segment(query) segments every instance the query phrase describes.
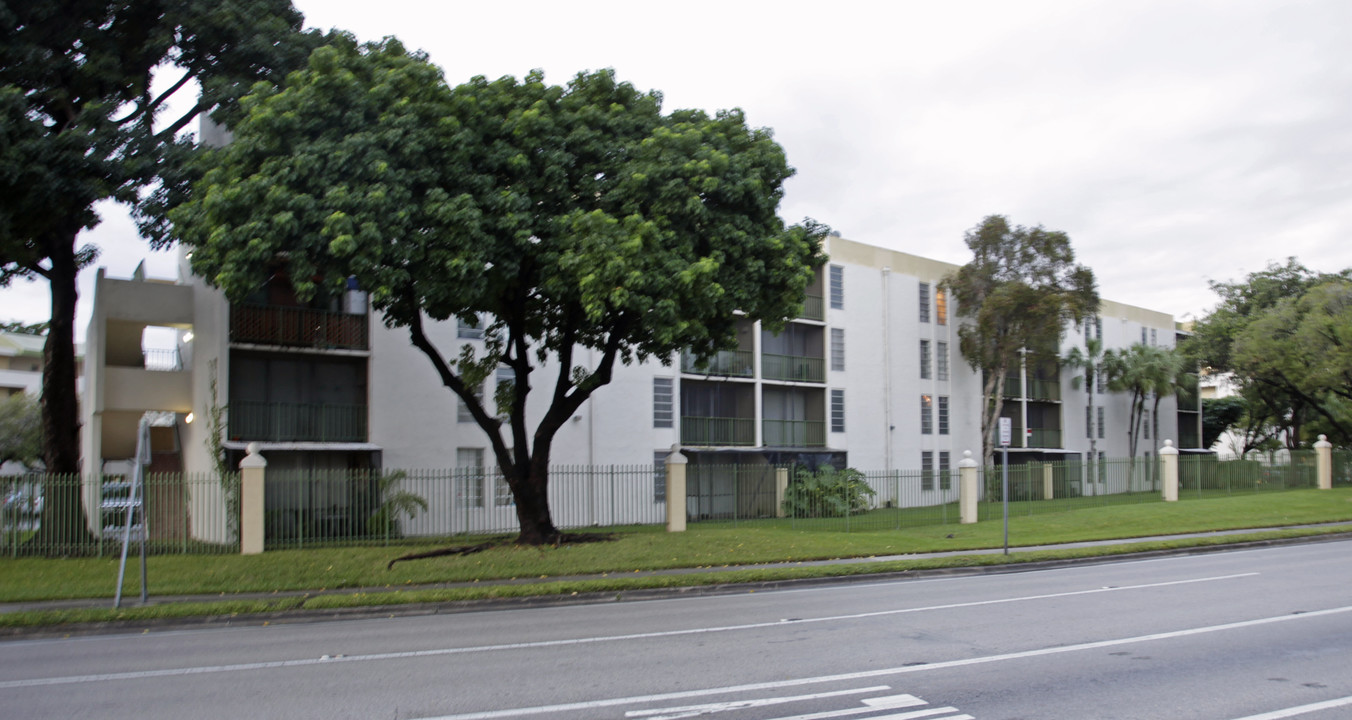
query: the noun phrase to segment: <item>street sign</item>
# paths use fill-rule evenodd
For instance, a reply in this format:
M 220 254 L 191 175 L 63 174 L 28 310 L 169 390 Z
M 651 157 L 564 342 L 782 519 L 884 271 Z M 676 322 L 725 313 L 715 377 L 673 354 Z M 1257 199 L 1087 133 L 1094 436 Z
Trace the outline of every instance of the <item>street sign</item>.
M 998 419 L 999 439 L 999 443 L 1002 447 L 1006 447 L 1010 446 L 1012 437 L 1012 418 L 1002 417 Z

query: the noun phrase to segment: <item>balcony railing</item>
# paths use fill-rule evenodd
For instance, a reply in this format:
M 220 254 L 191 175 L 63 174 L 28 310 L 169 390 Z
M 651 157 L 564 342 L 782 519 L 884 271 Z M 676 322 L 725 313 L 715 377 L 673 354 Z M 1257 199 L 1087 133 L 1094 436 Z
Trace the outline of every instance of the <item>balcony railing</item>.
M 737 350 L 731 351 L 722 351 L 709 358 L 705 367 L 698 367 L 695 355 L 687 351 L 682 353 L 682 361 L 681 366 L 682 372 L 700 374 L 739 377 L 752 377 L 754 373 L 754 355 L 753 351 Z
M 821 295 L 805 294 L 803 309 L 799 316 L 802 319 L 821 321 L 825 320 L 825 314 L 823 298 Z
M 1003 391 L 1004 397 L 1009 398 L 1022 398 L 1022 383 L 1020 377 L 1012 377 L 1006 376 Z
M 825 447 L 826 423 L 821 421 L 775 420 L 765 419 L 763 423 L 763 444 L 767 447 Z
M 363 350 L 368 349 L 367 318 L 366 314 L 352 314 L 307 308 L 257 305 L 235 305 L 231 307 L 230 328 L 231 342 L 301 347 Z
M 1055 380 L 1031 379 L 1028 382 L 1028 399 L 1038 400 L 1057 401 L 1061 400 L 1059 381 Z
M 762 357 L 762 371 L 764 379 L 821 383 L 825 383 L 825 363 L 823 358 L 816 358 L 765 353 Z
M 229 435 L 232 440 L 283 442 L 309 441 L 314 442 L 365 442 L 367 438 L 367 405 L 274 403 L 239 401 L 229 403 Z
M 749 418 L 738 418 L 683 416 L 681 420 L 681 441 L 683 445 L 706 446 L 754 446 L 754 420 Z
M 1032 428 L 1028 436 L 1028 447 L 1033 448 L 1062 448 L 1061 433 L 1061 429 L 1045 428 Z

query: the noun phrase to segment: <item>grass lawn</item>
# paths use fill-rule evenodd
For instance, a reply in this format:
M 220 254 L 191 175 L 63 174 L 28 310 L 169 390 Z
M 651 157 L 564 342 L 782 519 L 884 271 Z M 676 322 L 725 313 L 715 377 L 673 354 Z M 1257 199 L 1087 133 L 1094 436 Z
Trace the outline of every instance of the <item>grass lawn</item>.
M 919 559 L 794 568 L 756 568 L 727 572 L 635 577 L 637 571 L 677 568 L 703 568 L 1000 547 L 1003 527 L 998 519 L 971 525 L 952 524 L 845 533 L 786 528 L 780 523 L 696 524 L 683 534 L 652 526 L 601 529 L 615 533 L 615 541 L 537 548 L 503 545 L 476 554 L 400 562 L 387 570 L 390 559 L 428 547 L 346 547 L 275 551 L 253 556 L 225 555 L 153 556 L 147 563 L 152 596 L 188 594 L 222 595 L 222 601 L 205 605 L 177 604 L 140 608 L 52 613 L 8 613 L 0 616 L 0 625 L 25 625 L 69 621 L 246 612 L 531 595 L 549 595 L 895 571 L 926 568 L 995 564 L 1011 561 L 1001 555 Z M 1179 502 L 1109 505 L 1049 514 L 1011 513 L 1010 540 L 1013 547 L 1180 533 L 1352 520 L 1352 487 L 1330 491 L 1303 490 Z M 0 602 L 112 597 L 117 571 L 117 559 L 81 558 L 66 559 L 0 558 Z M 1015 562 L 1235 541 L 1231 538 L 1206 538 L 1141 546 L 1054 550 L 1014 555 Z M 364 588 L 365 592 L 267 600 L 229 600 L 232 593 L 335 590 Z M 134 599 L 139 592 L 133 560 L 123 594 Z M 468 588 L 414 588 L 439 583 L 474 583 Z M 501 584 L 494 581 L 528 578 L 545 581 L 524 585 Z M 566 575 L 600 575 L 601 579 L 565 580 Z M 470 544 L 482 538 L 455 538 L 446 544 Z M 1283 531 L 1263 537 L 1311 534 L 1307 531 Z

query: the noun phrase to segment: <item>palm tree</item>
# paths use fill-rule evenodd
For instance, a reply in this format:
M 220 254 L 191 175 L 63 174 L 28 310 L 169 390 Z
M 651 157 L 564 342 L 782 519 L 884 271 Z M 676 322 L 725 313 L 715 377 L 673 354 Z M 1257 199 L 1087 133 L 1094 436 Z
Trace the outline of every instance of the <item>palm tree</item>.
M 1082 373 L 1071 379 L 1072 388 L 1079 389 L 1082 380 L 1086 389 L 1087 403 L 1086 419 L 1089 439 L 1089 475 L 1091 488 L 1097 488 L 1098 471 L 1094 405 L 1095 384 L 1101 381 L 1104 356 L 1103 342 L 1099 339 L 1087 338 L 1084 351 L 1075 346 L 1061 358 L 1062 365 Z
M 1111 390 L 1129 393 L 1131 397 L 1131 408 L 1128 426 L 1130 473 L 1134 477 L 1134 467 L 1146 410 L 1147 399 L 1151 401 L 1151 411 L 1153 415 L 1149 429 L 1153 431 L 1155 440 L 1159 439 L 1158 408 L 1163 397 L 1175 393 L 1186 370 L 1184 357 L 1174 349 L 1147 345 L 1138 343 L 1126 350 L 1107 353 L 1104 365 Z

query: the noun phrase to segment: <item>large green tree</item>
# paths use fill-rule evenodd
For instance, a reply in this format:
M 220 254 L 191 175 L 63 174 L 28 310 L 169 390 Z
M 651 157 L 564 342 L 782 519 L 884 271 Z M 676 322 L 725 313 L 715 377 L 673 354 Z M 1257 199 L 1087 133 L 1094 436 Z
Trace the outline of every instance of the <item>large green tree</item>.
M 314 42 L 298 42 L 302 18 L 286 0 L 24 0 L 0 2 L 0 201 L 0 287 L 20 278 L 45 280 L 50 287 L 51 317 L 44 353 L 42 408 L 46 468 L 54 474 L 80 471 L 74 328 L 77 273 L 95 258 L 96 248 L 78 243 L 78 234 L 99 224 L 94 204 L 109 199 L 131 203 L 184 148 L 176 135 L 202 112 L 217 109 L 224 117 L 235 97 L 257 80 L 276 77 L 303 59 Z M 41 544 L 76 543 L 87 534 L 74 484 L 48 491 L 41 529 Z M 169 117 L 170 99 L 197 88 L 198 99 Z M 174 74 L 164 90 L 152 91 L 152 79 L 158 71 Z
M 1352 281 L 1332 277 L 1314 285 L 1298 296 L 1284 298 L 1252 321 L 1237 335 L 1232 352 L 1232 364 L 1236 372 L 1251 383 L 1273 389 L 1297 401 L 1311 411 L 1310 419 L 1342 446 L 1352 442 Z M 1310 442 L 1296 425 L 1290 436 L 1297 442 Z
M 773 329 L 798 312 L 806 285 L 822 262 L 820 225 L 786 227 L 777 214 L 783 183 L 793 172 L 769 131 L 749 128 L 740 112 L 661 111 L 661 96 L 617 81 L 611 71 L 580 74 L 565 86 L 548 85 L 540 73 L 448 87 L 435 67 L 392 40 L 363 47 L 347 38 L 315 52 L 305 70 L 292 74 L 283 88 L 261 86 L 245 100 L 229 146 L 203 155 L 202 176 L 170 216 L 176 237 L 194 246 L 193 269 L 236 299 L 263 283 L 281 261 L 301 297 L 352 276 L 390 327 L 402 327 L 489 437 L 498 465 L 513 493 L 522 544 L 558 541 L 548 502 L 548 466 L 554 435 L 595 391 L 610 382 L 616 364 L 652 358 L 665 362 L 686 347 L 706 358 L 733 345 L 737 317 L 761 320 Z M 425 330 L 425 322 L 455 319 L 483 323 L 487 350 L 477 354 L 471 344 L 439 348 Z M 508 367 L 515 382 L 504 384 L 492 407 L 475 392 L 498 367 Z M 544 385 L 545 409 L 535 427 L 527 425 L 526 400 L 536 385 Z M 585 365 L 579 347 L 594 350 L 595 363 Z
M 1210 372 L 1230 372 L 1246 407 L 1241 438 L 1243 452 L 1278 437 L 1291 449 L 1311 440 L 1312 428 L 1344 443 L 1351 425 L 1340 376 L 1348 364 L 1348 353 L 1339 329 L 1345 309 L 1338 289 L 1352 281 L 1352 270 L 1330 273 L 1315 272 L 1290 257 L 1284 265 L 1273 263 L 1239 281 L 1211 283 L 1221 300 L 1216 309 L 1197 323 L 1184 351 Z
M 975 257 L 944 280 L 962 320 L 959 331 L 961 353 L 972 368 L 983 373 L 983 400 L 981 422 L 984 465 L 989 466 L 994 456 L 993 427 L 1003 408 L 1004 382 L 1008 370 L 1017 366 L 1024 351 L 1054 357 L 1067 322 L 1079 322 L 1099 308 L 1099 298 L 1093 273 L 1089 268 L 1075 263 L 1069 237 L 1064 232 L 1010 225 L 1005 216 L 991 215 L 966 233 L 964 240 Z

